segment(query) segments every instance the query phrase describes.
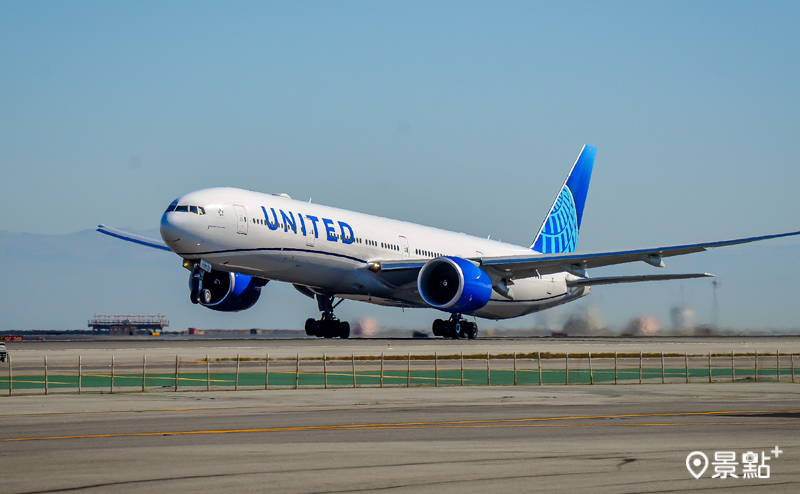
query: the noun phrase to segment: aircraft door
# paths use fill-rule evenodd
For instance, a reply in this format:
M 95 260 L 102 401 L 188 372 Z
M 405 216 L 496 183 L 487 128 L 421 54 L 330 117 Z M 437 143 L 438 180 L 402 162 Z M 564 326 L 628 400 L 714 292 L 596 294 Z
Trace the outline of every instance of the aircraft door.
M 314 247 L 315 243 L 315 225 L 312 221 L 308 220 L 306 222 L 306 245 L 309 247 Z
M 402 259 L 408 259 L 410 256 L 409 248 L 409 244 L 407 238 L 403 236 L 399 236 L 399 243 L 400 243 Z
M 233 205 L 233 206 L 237 220 L 237 233 L 242 234 L 247 234 L 248 228 L 246 212 L 244 206 L 240 205 Z

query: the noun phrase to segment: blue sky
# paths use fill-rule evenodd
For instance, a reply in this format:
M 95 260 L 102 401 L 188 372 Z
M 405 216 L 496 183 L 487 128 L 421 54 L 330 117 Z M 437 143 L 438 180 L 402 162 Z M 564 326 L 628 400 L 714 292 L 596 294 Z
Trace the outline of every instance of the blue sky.
M 598 152 L 578 249 L 584 251 L 682 243 L 800 229 L 796 143 L 800 134 L 800 34 L 797 2 L 560 2 L 546 3 L 498 2 L 4 2 L 0 4 L 0 200 L 0 230 L 46 234 L 73 233 L 102 223 L 144 230 L 155 228 L 166 205 L 184 192 L 208 186 L 225 185 L 288 194 L 304 199 L 528 245 L 583 143 L 596 145 Z M 767 252 L 800 250 L 799 241 L 785 240 L 768 245 L 724 250 L 669 264 L 675 271 L 716 268 L 723 282 L 723 325 L 799 326 L 793 302 L 798 267 L 779 258 L 766 265 Z M 598 288 L 591 296 L 611 321 L 623 322 L 638 313 L 654 313 L 667 325 L 666 310 L 685 292 L 711 293 L 706 281 Z M 303 319 L 314 312 L 301 296 L 295 304 Z M 778 304 L 760 295 L 753 299 L 753 290 L 778 292 Z M 372 311 L 362 304 L 350 304 L 353 314 Z M 249 317 L 261 321 L 273 317 L 263 311 Z M 397 326 L 417 325 L 398 316 Z M 163 311 L 188 311 L 177 304 Z

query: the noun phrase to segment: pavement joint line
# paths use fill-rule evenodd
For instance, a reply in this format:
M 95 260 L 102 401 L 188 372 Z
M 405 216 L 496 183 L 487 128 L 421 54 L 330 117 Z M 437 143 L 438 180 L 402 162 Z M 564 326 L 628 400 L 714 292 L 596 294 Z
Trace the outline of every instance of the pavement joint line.
M 246 429 L 234 429 L 187 431 L 173 431 L 99 434 L 13 438 L 2 438 L 0 442 L 16 442 L 42 440 L 84 439 L 97 438 L 162 436 L 173 435 L 251 433 L 344 430 L 414 429 L 441 428 L 462 428 L 466 427 L 483 428 L 518 427 L 579 427 L 626 426 L 723 425 L 800 425 L 800 421 L 780 422 L 687 422 L 665 423 L 599 423 L 577 424 L 544 424 L 540 422 L 552 421 L 655 417 L 686 416 L 713 416 L 727 414 L 798 413 L 800 410 L 770 410 L 768 411 L 720 411 L 698 412 L 677 412 L 665 413 L 551 417 L 512 419 L 502 419 L 396 423 L 352 424 L 313 426 L 298 426 Z

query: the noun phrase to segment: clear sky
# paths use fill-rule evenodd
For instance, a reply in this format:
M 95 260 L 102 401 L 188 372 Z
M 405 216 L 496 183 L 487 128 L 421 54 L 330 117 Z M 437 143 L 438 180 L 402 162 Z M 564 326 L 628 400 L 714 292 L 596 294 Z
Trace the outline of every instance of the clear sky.
M 797 146 L 800 128 L 800 2 L 4 2 L 0 7 L 0 230 L 52 234 L 74 233 L 102 223 L 139 229 L 155 229 L 165 206 L 182 193 L 207 186 L 227 185 L 268 192 L 286 192 L 294 197 L 528 245 L 583 143 L 599 147 L 578 249 L 584 251 L 683 243 L 800 229 Z M 741 312 L 722 312 L 723 322 L 734 327 L 751 317 L 768 325 L 791 326 L 800 314 L 793 304 L 798 265 L 779 262 L 763 266 L 767 249 L 800 250 L 800 241 L 791 241 L 702 258 L 726 274 L 723 286 Z M 638 304 L 674 303 L 681 287 L 710 293 L 706 280 L 663 287 L 599 288 L 591 296 L 624 320 L 637 312 L 611 299 L 636 300 Z M 747 297 L 754 286 L 747 273 L 785 297 L 786 304 L 767 308 Z M 315 312 L 301 296 L 296 303 L 305 318 Z M 710 271 L 701 261 L 674 267 Z M 666 308 L 645 307 L 663 319 Z

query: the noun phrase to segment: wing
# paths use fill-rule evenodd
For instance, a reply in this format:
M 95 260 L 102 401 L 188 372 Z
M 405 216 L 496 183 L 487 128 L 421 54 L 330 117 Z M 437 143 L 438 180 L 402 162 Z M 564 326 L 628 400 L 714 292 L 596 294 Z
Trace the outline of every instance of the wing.
M 712 242 L 612 252 L 577 254 L 556 254 L 525 256 L 499 257 L 483 259 L 482 266 L 509 273 L 515 278 L 524 278 L 566 271 L 583 277 L 583 270 L 594 268 L 640 261 L 658 267 L 664 267 L 663 258 L 701 252 L 714 248 L 741 244 L 796 235 L 800 235 L 800 231 L 785 233 Z
M 116 229 L 100 224 L 97 229 L 98 232 L 117 238 L 139 244 L 154 248 L 172 252 L 170 248 L 161 240 L 149 238 Z
M 471 259 L 479 264 L 492 278 L 509 279 L 520 279 L 566 271 L 584 278 L 586 269 L 640 261 L 659 267 L 664 267 L 663 258 L 700 252 L 714 248 L 784 237 L 800 235 L 800 231 L 712 242 L 632 250 L 595 253 L 537 254 L 533 251 L 531 255 L 496 257 L 486 257 L 479 259 Z M 418 260 L 380 262 L 380 272 L 419 270 L 426 262 Z M 650 281 L 650 279 L 641 279 L 638 281 Z M 635 281 L 631 279 L 625 282 Z
M 572 287 L 629 283 L 643 282 L 648 281 L 660 281 L 682 279 L 688 279 L 706 277 L 714 277 L 714 275 L 707 273 L 695 273 L 693 274 L 676 274 L 654 275 L 640 275 L 612 277 L 603 277 L 583 278 L 571 280 L 567 280 L 567 286 Z

